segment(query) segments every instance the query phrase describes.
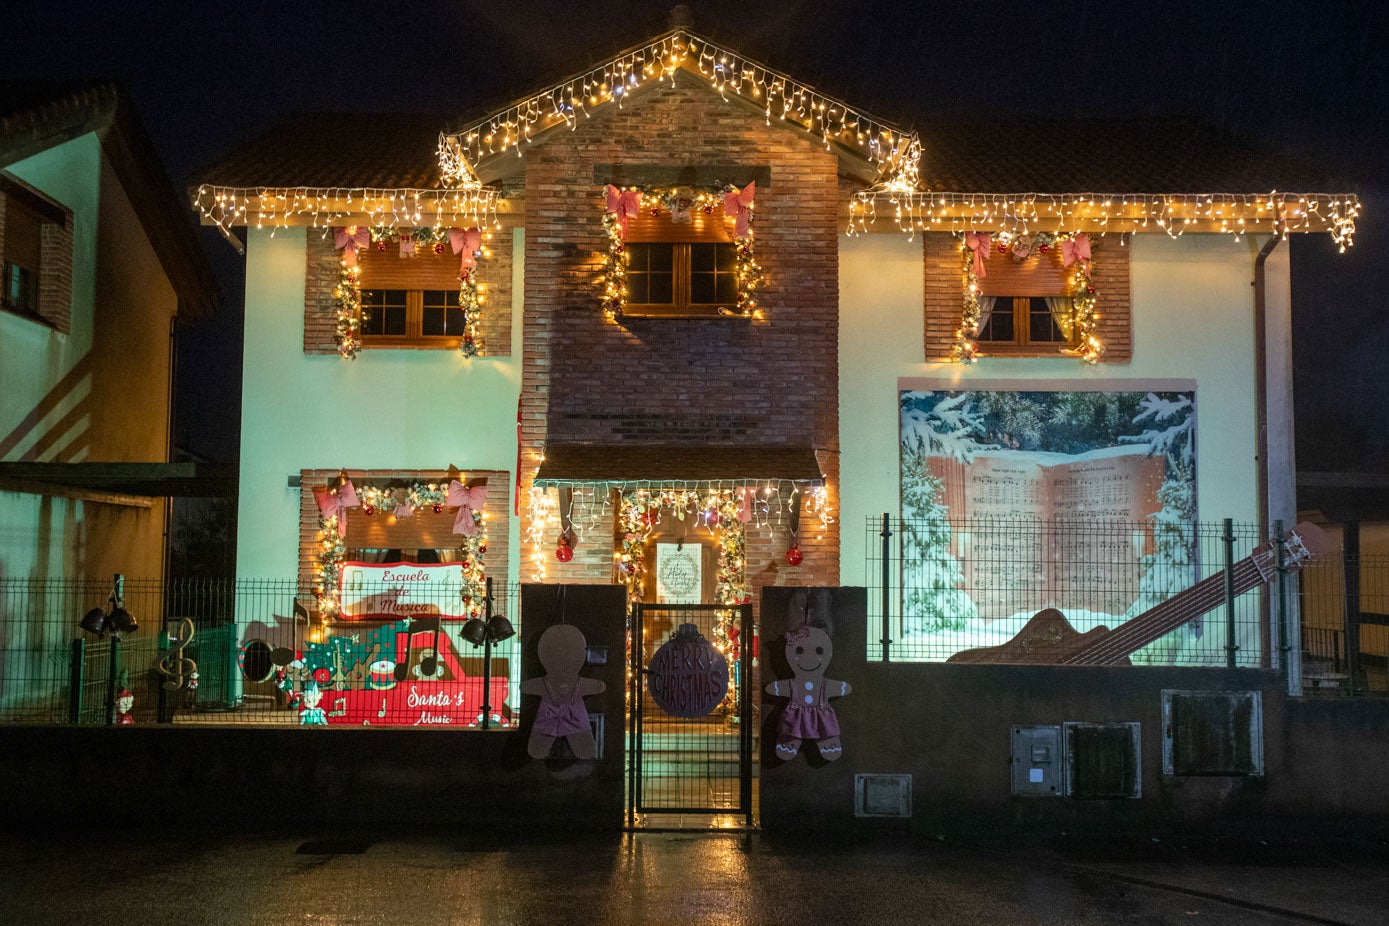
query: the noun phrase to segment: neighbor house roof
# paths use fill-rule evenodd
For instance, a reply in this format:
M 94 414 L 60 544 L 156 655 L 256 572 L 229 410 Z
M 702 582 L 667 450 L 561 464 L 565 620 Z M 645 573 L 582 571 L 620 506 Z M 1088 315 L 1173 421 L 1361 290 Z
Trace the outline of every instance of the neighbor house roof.
M 180 310 L 197 315 L 210 309 L 217 291 L 212 272 L 186 212 L 126 94 L 110 81 L 0 81 L 0 169 L 93 131 L 99 135 L 105 153 L 130 200 L 179 301 Z

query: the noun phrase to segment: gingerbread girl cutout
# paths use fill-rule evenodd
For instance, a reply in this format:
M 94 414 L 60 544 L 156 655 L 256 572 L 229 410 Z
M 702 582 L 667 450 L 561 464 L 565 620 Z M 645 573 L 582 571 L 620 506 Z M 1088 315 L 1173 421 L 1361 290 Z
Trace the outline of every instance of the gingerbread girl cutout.
M 587 644 L 582 632 L 574 625 L 556 624 L 543 631 L 537 644 L 538 656 L 546 675 L 525 680 L 520 685 L 521 694 L 540 696 L 541 701 L 528 743 L 528 754 L 535 759 L 548 758 L 555 739 L 566 738 L 575 757 L 579 759 L 593 759 L 596 755 L 596 747 L 583 697 L 603 692 L 607 687 L 603 681 L 581 677 L 579 673 L 586 661 Z
M 833 761 L 843 754 L 838 718 L 828 699 L 847 695 L 853 690 L 847 682 L 825 678 L 825 671 L 833 655 L 833 646 L 829 635 L 822 628 L 805 625 L 788 632 L 786 636 L 786 657 L 794 678 L 773 681 L 765 687 L 768 694 L 789 699 L 780 716 L 774 754 L 785 762 L 795 758 L 805 740 L 815 741 L 822 760 Z

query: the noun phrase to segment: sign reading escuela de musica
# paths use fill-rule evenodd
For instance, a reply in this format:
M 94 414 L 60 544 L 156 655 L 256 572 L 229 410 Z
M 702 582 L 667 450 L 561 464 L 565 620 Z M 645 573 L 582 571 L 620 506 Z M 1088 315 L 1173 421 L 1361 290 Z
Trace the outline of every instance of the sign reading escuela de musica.
M 462 620 L 467 617 L 462 599 L 464 575 L 461 563 L 430 564 L 406 563 L 373 564 L 349 562 L 342 565 L 340 585 L 341 617 L 347 620 L 394 620 L 437 616 L 445 620 Z

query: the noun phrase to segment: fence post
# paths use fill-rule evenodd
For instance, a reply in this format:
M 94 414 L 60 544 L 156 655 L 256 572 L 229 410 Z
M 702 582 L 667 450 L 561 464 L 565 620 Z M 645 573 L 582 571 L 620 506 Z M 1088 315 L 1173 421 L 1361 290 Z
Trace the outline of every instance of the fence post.
M 1280 677 L 1286 682 L 1290 675 L 1289 658 L 1290 649 L 1286 593 L 1286 583 L 1284 523 L 1282 519 L 1275 519 L 1273 526 L 1276 551 L 1278 608 L 1277 606 L 1277 642 L 1279 653 Z
M 1235 641 L 1236 633 L 1236 623 L 1234 581 L 1234 546 L 1233 519 L 1227 518 L 1223 520 L 1224 578 L 1226 613 L 1226 656 L 1227 668 L 1236 669 L 1236 653 L 1239 648 Z
M 119 635 L 112 635 L 110 644 L 106 698 L 106 725 L 115 725 L 117 684 L 119 672 L 119 655 L 121 639 Z
M 72 641 L 69 678 L 68 722 L 75 724 L 80 723 L 84 674 L 85 640 L 80 637 Z
M 489 729 L 491 708 L 490 701 L 490 682 L 492 670 L 492 640 L 491 621 L 493 609 L 493 598 L 492 577 L 485 577 L 484 622 L 486 627 L 483 644 L 483 666 L 482 713 L 481 728 L 485 730 Z
M 890 593 L 891 547 L 890 513 L 883 513 L 881 535 L 882 541 L 881 564 L 882 599 L 881 634 L 882 658 L 884 662 L 890 661 Z

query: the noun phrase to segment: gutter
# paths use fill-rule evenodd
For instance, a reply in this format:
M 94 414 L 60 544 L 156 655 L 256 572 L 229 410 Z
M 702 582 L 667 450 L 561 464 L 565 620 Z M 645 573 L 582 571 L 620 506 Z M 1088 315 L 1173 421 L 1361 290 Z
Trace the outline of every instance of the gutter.
M 1266 260 L 1283 239 L 1282 232 L 1275 231 L 1258 253 L 1254 263 L 1254 318 L 1255 390 L 1257 425 L 1256 447 L 1257 469 L 1256 485 L 1259 537 L 1268 538 L 1270 529 L 1270 516 L 1268 494 L 1269 460 L 1267 394 L 1266 297 Z

